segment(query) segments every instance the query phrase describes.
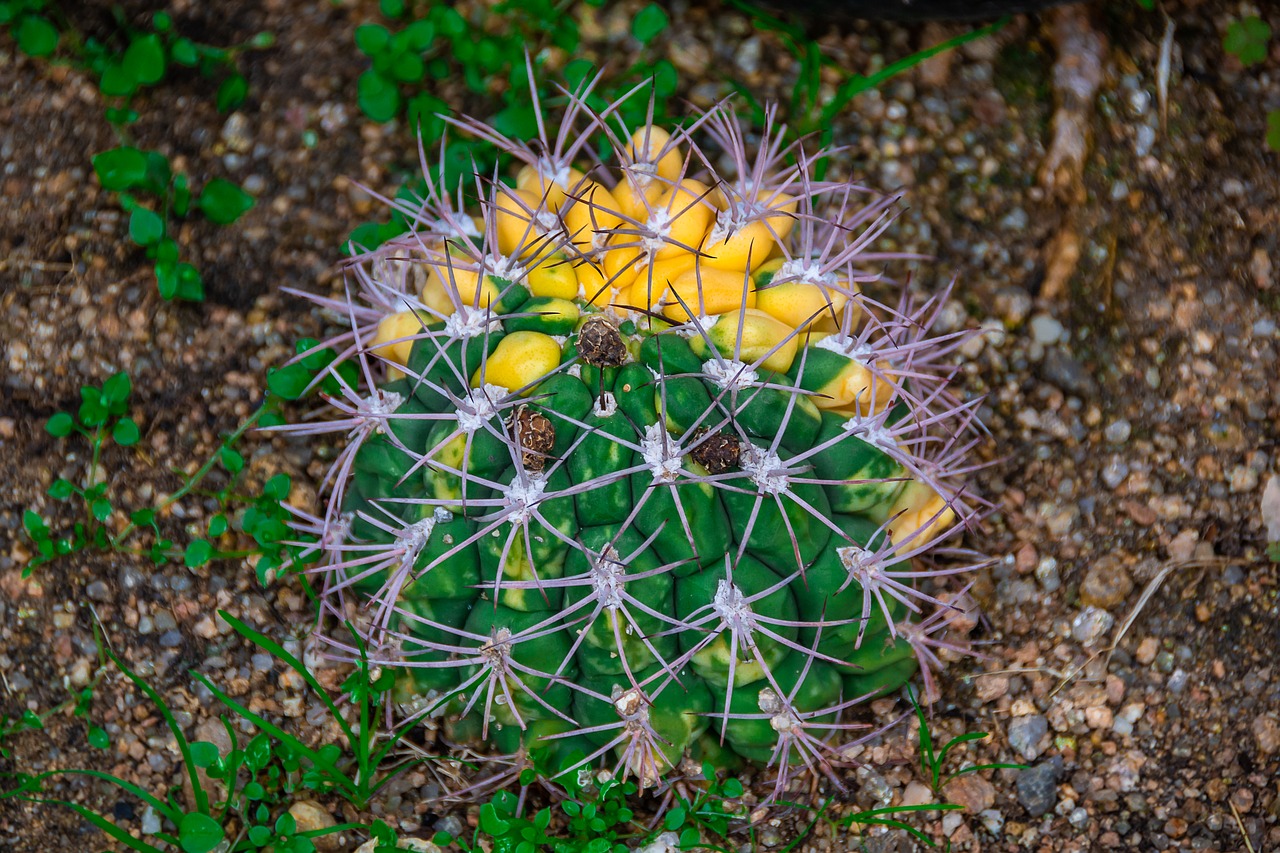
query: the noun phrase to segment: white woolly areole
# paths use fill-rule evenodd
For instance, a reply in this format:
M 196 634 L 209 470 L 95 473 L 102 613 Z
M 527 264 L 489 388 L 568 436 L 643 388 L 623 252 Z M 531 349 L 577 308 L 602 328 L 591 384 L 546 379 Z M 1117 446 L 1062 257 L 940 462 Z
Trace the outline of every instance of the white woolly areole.
M 555 213 L 549 210 L 540 209 L 534 211 L 532 217 L 533 231 L 539 235 L 545 235 L 552 234 L 561 229 L 561 221 Z
M 546 485 L 545 475 L 540 473 L 530 473 L 523 480 L 517 477 L 504 492 L 505 505 L 512 510 L 502 520 L 513 525 L 522 525 L 532 517 L 533 509 L 543 498 Z
M 534 168 L 539 177 L 546 181 L 556 184 L 565 189 L 570 189 L 569 181 L 571 176 L 571 170 L 568 164 L 558 164 L 548 157 L 539 157 Z
M 363 400 L 360 409 L 362 415 L 369 420 L 375 421 L 377 432 L 385 432 L 386 417 L 393 415 L 403 402 L 405 398 L 400 393 L 376 389 L 368 397 Z
M 636 188 L 642 191 L 649 187 L 657 173 L 657 164 L 649 162 L 636 162 L 624 167 L 624 171 L 628 174 Z
M 508 395 L 508 388 L 486 383 L 479 388 L 469 390 L 458 406 L 457 417 L 459 428 L 466 433 L 473 433 L 482 428 L 483 424 L 498 413 L 498 401 Z
M 837 353 L 865 364 L 870 364 L 874 359 L 874 352 L 871 347 L 853 338 L 841 333 L 824 338 L 816 343 L 816 347 Z
M 866 581 L 873 581 L 879 579 L 882 575 L 882 566 L 880 558 L 876 553 L 855 544 L 836 548 L 837 555 L 843 567 L 851 578 L 864 582 L 863 587 L 867 586 Z
M 593 413 L 599 417 L 604 418 L 611 416 L 618 410 L 618 404 L 616 398 L 611 392 L 605 392 L 597 398 L 593 408 Z
M 501 331 L 501 322 L 488 309 L 476 308 L 463 304 L 455 312 L 445 319 L 444 330 L 449 337 L 456 339 L 467 339 L 481 336 L 493 332 Z
M 335 520 L 323 528 L 320 542 L 321 548 L 330 553 L 341 553 L 351 530 L 351 526 L 355 518 L 355 512 L 347 512 L 339 514 Z
M 730 202 L 726 210 L 718 211 L 714 222 L 705 241 L 705 245 L 711 246 L 724 241 L 731 237 L 744 227 L 750 220 L 753 210 L 739 201 Z
M 720 388 L 726 390 L 741 390 L 753 387 L 758 383 L 759 377 L 757 372 L 750 366 L 736 359 L 725 360 L 711 359 L 704 364 L 704 374 L 709 378 Z
M 834 273 L 823 273 L 820 264 L 813 259 L 794 258 L 784 262 L 775 273 L 773 277 L 775 281 L 783 280 L 832 287 L 837 286 L 838 280 Z
M 482 274 L 486 274 L 516 282 L 527 275 L 528 269 L 517 257 L 495 254 L 484 257 L 480 267 Z M 465 297 L 470 297 L 475 294 L 461 294 Z
M 645 435 L 640 444 L 643 459 L 656 481 L 668 483 L 675 480 L 682 468 L 682 459 L 674 442 L 670 440 L 661 424 L 653 424 L 646 427 Z
M 435 515 L 418 521 L 401 531 L 395 541 L 395 548 L 401 551 L 400 561 L 402 565 L 411 566 L 428 543 L 438 520 Z
M 721 578 L 717 584 L 717 588 L 712 601 L 712 609 L 734 633 L 738 635 L 740 648 L 748 650 L 755 647 L 754 634 L 756 627 L 755 615 L 747 598 L 740 589 L 726 578 Z
M 750 444 L 743 444 L 740 459 L 740 466 L 761 493 L 775 495 L 786 493 L 789 489 L 790 478 L 785 465 L 778 455 Z
M 618 552 L 612 545 L 606 545 L 600 554 L 590 559 L 590 578 L 597 601 L 605 608 L 616 610 L 623 606 L 623 591 L 626 580 L 625 575 L 625 567 L 621 564 Z
M 639 241 L 643 249 L 648 253 L 649 257 L 641 260 L 649 260 L 654 253 L 668 245 L 668 240 L 674 218 L 672 211 L 666 208 L 660 208 L 650 212 L 644 224 Z
M 565 372 L 570 375 L 576 378 L 580 378 L 581 374 L 581 364 L 575 363 L 566 368 Z
M 705 340 L 711 329 L 719 319 L 721 315 L 696 315 L 677 328 L 677 333 L 690 339 L 699 338 Z
M 899 449 L 891 431 L 878 419 L 855 415 L 841 424 L 841 429 L 854 434 L 864 441 L 883 450 L 893 452 Z

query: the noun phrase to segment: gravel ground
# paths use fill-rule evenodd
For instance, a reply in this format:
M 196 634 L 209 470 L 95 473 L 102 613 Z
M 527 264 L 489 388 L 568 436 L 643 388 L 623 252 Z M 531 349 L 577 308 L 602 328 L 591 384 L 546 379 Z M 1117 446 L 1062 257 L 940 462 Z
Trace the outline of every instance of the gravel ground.
M 999 558 L 975 585 L 985 660 L 956 663 L 929 724 L 936 740 L 969 730 L 993 734 L 964 757 L 975 762 L 1025 762 L 1031 769 L 961 776 L 944 793 L 966 810 L 917 821 L 958 850 L 1263 850 L 1280 848 L 1280 624 L 1276 565 L 1265 560 L 1264 490 L 1280 490 L 1280 272 L 1280 159 L 1264 147 L 1265 109 L 1280 107 L 1280 40 L 1262 65 L 1246 71 L 1220 47 L 1228 21 L 1257 7 L 1225 2 L 1168 3 L 1172 47 L 1166 116 L 1157 93 L 1165 15 L 1121 1 L 1082 11 L 1016 18 L 1001 33 L 934 60 L 858 99 L 837 122 L 835 140 L 849 148 L 839 165 L 881 189 L 905 191 L 905 209 L 884 246 L 934 256 L 912 266 L 913 285 L 929 292 L 958 278 L 943 324 L 985 329 L 965 349 L 967 390 L 988 395 L 983 418 L 994 434 L 979 488 L 999 509 L 969 544 Z M 218 115 L 204 83 L 180 77 L 141 99 L 135 137 L 196 176 L 227 175 L 258 195 L 257 207 L 232 228 L 184 225 L 178 241 L 204 271 L 210 300 L 197 306 L 162 303 L 142 254 L 123 238 L 124 215 L 96 184 L 86 155 L 114 144 L 92 81 L 75 71 L 31 60 L 0 42 L 0 461 L 0 712 L 52 708 L 93 677 L 95 616 L 112 647 L 161 690 L 195 739 L 213 736 L 216 704 L 186 673 L 193 668 L 316 742 L 330 737 L 300 681 L 240 641 L 213 612 L 220 607 L 307 652 L 308 605 L 294 584 L 261 588 L 249 567 L 231 561 L 188 571 L 127 554 L 73 556 L 21 577 L 32 550 L 20 531 L 24 508 L 57 514 L 44 493 L 52 479 L 84 470 L 83 446 L 53 441 L 40 427 L 47 416 L 76 402 L 80 384 L 129 370 L 143 442 L 105 457 L 121 507 L 141 507 L 172 491 L 214 448 L 260 401 L 263 371 L 323 323 L 280 285 L 337 291 L 336 245 L 375 209 L 353 181 L 389 190 L 414 156 L 406 128 L 366 124 L 353 101 L 362 61 L 352 48 L 352 27 L 370 18 L 374 3 L 171 4 L 184 31 L 221 45 L 270 29 L 279 46 L 244 58 L 251 100 L 231 118 Z M 92 766 L 158 791 L 180 782 L 175 745 L 152 707 L 114 674 L 99 684 L 92 715 L 113 737 L 110 752 L 90 749 L 83 720 L 56 714 L 45 732 L 18 736 L 0 771 Z M 758 32 L 734 9 L 676 2 L 659 46 L 678 64 L 689 101 L 704 105 L 729 92 L 728 75 L 765 97 L 785 97 L 797 72 L 775 34 Z M 913 766 L 914 732 L 904 727 L 867 749 L 836 809 L 929 801 Z M 824 49 L 850 71 L 866 72 L 959 31 L 940 25 L 814 25 Z M 0 801 L 0 848 L 20 853 L 102 848 L 103 837 L 66 810 Z M 318 447 L 255 435 L 247 443 L 253 483 L 282 471 L 295 476 L 295 501 L 307 506 L 326 460 Z M 437 813 L 438 779 L 408 774 L 378 807 L 411 836 L 476 817 Z M 154 818 L 105 785 L 79 778 L 59 784 L 56 793 L 140 828 Z M 586 56 L 633 53 L 626 25 L 637 4 L 623 1 L 583 25 Z M 176 503 L 164 523 L 176 535 L 199 529 L 211 508 L 193 497 Z M 893 832 L 866 838 L 866 850 L 908 850 L 912 844 Z M 848 847 L 819 824 L 805 846 L 824 851 Z M 760 837 L 785 845 L 795 825 L 785 816 Z M 335 687 L 343 674 L 316 660 L 322 682 Z M 869 714 L 886 721 L 902 710 L 883 700 Z

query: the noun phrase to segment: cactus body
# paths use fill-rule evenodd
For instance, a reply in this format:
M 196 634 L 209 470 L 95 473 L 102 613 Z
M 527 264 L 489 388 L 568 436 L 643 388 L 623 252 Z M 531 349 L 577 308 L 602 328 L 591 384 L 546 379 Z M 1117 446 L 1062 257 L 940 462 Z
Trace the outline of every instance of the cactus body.
M 941 358 L 957 341 L 927 333 L 938 303 L 882 305 L 860 291 L 883 260 L 867 248 L 892 218 L 890 204 L 851 185 L 812 182 L 806 169 L 814 162 L 770 127 L 752 155 L 732 114 L 717 109 L 697 122 L 733 166 L 722 175 L 688 134 L 646 127 L 633 130 L 588 116 L 574 97 L 558 137 L 527 146 L 470 121 L 463 127 L 525 162 L 515 187 L 476 180 L 479 205 L 467 210 L 430 180 L 411 233 L 355 259 L 345 354 L 360 363 L 364 386 L 348 389 L 343 428 L 351 438 L 335 466 L 324 526 L 325 593 L 337 612 L 354 598 L 381 662 L 402 668 L 397 695 L 413 713 L 444 716 L 450 736 L 514 750 L 544 746 L 574 765 L 605 763 L 650 785 L 667 778 L 685 754 L 779 764 L 833 760 L 828 741 L 853 701 L 898 688 L 921 661 L 934 668 L 948 617 L 924 615 L 938 607 L 920 560 L 975 513 L 963 486 L 973 409 L 946 392 L 953 371 Z M 580 151 L 603 140 L 615 155 L 611 166 L 588 169 Z

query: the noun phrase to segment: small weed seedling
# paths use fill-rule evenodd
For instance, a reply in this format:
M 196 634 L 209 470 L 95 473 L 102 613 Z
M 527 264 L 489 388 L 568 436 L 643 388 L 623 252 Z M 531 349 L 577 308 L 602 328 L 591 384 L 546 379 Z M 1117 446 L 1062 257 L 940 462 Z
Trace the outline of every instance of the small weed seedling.
M 1272 34 L 1271 27 L 1263 20 L 1254 14 L 1241 19 L 1231 21 L 1223 41 L 1223 46 L 1226 52 L 1236 57 L 1244 67 L 1248 67 L 1263 62 L 1266 58 L 1270 39 Z
M 243 44 L 224 48 L 199 43 L 177 33 L 172 16 L 164 12 L 155 13 L 150 30 L 130 26 L 119 8 L 115 9 L 116 31 L 106 38 L 84 37 L 67 23 L 58 8 L 44 0 L 0 0 L 0 25 L 11 29 L 20 49 L 32 57 L 50 57 L 62 44 L 70 55 L 70 64 L 95 76 L 106 107 L 106 119 L 121 130 L 139 118 L 132 101 L 139 92 L 160 84 L 174 67 L 195 69 L 202 77 L 221 80 L 215 96 L 217 110 L 227 113 L 242 105 L 248 93 L 247 80 L 238 67 L 238 56 L 246 50 L 267 48 L 275 43 L 271 33 L 259 33 Z M 202 301 L 205 293 L 199 271 L 191 263 L 180 260 L 180 248 L 171 235 L 170 219 L 183 219 L 196 210 L 216 225 L 230 225 L 252 208 L 255 201 L 236 184 L 223 178 L 209 179 L 194 197 L 187 174 L 175 174 L 163 154 L 123 145 L 94 155 L 93 166 L 103 188 L 117 194 L 121 206 L 129 216 L 129 237 L 153 260 L 159 293 L 166 300 Z
M 1223 40 L 1223 48 L 1229 54 L 1236 57 L 1245 68 L 1262 63 L 1267 59 L 1272 32 L 1271 26 L 1255 14 L 1230 22 Z M 1265 140 L 1269 149 L 1274 152 L 1280 152 L 1280 109 L 1267 112 Z M 1275 552 L 1280 555 L 1280 549 Z
M 968 743 L 983 740 L 990 736 L 987 732 L 970 732 L 956 736 L 950 740 L 939 749 L 935 749 L 933 738 L 928 726 L 926 715 L 918 701 L 913 689 L 908 685 L 907 692 L 919 723 L 919 735 L 921 767 L 925 780 L 936 795 L 940 794 L 947 783 L 958 777 L 986 770 L 1009 769 L 1022 770 L 1027 769 L 1027 765 L 1003 763 L 993 763 L 967 766 L 944 776 L 944 767 L 950 750 Z
M 222 178 L 214 178 L 206 182 L 200 193 L 193 197 L 188 176 L 174 173 L 165 157 L 157 151 L 144 151 L 127 145 L 101 152 L 93 157 L 93 167 L 104 189 L 117 193 L 121 206 L 129 216 L 128 233 L 132 241 L 145 249 L 148 258 L 154 261 L 159 294 L 166 300 L 202 301 L 204 297 L 203 283 L 199 272 L 192 264 L 179 260 L 179 246 L 170 234 L 170 217 L 181 219 L 198 209 L 210 222 L 229 226 L 254 206 L 254 199 L 234 183 Z M 150 196 L 151 207 L 144 205 L 142 198 Z
M 35 58 L 52 57 L 61 45 L 71 65 L 95 75 L 101 95 L 112 104 L 106 109 L 107 120 L 120 126 L 137 120 L 138 114 L 132 107 L 132 98 L 142 90 L 159 85 L 174 68 L 194 69 L 201 77 L 220 81 L 215 97 L 218 111 L 228 113 L 243 104 L 248 92 L 247 80 L 238 68 L 238 56 L 247 51 L 271 47 L 275 40 L 271 33 L 259 33 L 242 44 L 222 47 L 199 43 L 178 33 L 173 17 L 166 12 L 155 12 L 149 29 L 131 26 L 118 6 L 114 8 L 115 31 L 104 37 L 84 36 L 71 27 L 59 8 L 48 0 L 0 0 L 0 27 L 9 27 L 21 51 Z
M 272 748 L 266 738 L 274 739 L 275 749 L 291 773 L 301 773 L 300 780 L 304 787 L 320 793 L 335 793 L 362 810 L 384 786 L 397 776 L 421 763 L 422 759 L 396 760 L 395 750 L 407 728 L 387 737 L 382 732 L 386 693 L 393 688 L 395 674 L 393 670 L 371 668 L 364 643 L 352 631 L 358 653 L 355 668 L 341 687 L 357 719 L 353 724 L 302 662 L 277 642 L 222 611 L 221 616 L 240 635 L 287 665 L 301 677 L 324 704 L 346 739 L 346 752 L 334 743 L 315 749 L 230 696 L 204 675 L 193 671 L 192 676 L 207 687 L 215 697 L 239 716 L 254 723 L 263 733 L 263 750 Z
M 224 435 L 216 451 L 175 491 L 158 504 L 130 511 L 127 524 L 112 526 L 118 514 L 110 489 L 113 478 L 103 468 L 103 452 L 110 442 L 125 449 L 138 443 L 141 437 L 137 424 L 128 416 L 132 384 L 126 372 L 113 375 L 101 387 L 83 386 L 79 411 L 55 413 L 46 424 L 46 431 L 56 438 L 84 437 L 90 444 L 90 462 L 80 483 L 60 478 L 47 491 L 53 500 L 78 506 L 80 517 L 68 531 L 54 531 L 49 520 L 33 509 L 26 510 L 22 523 L 38 554 L 24 568 L 24 575 L 59 557 L 89 549 L 146 555 L 158 565 L 177 559 L 193 569 L 213 560 L 255 558 L 255 570 L 264 586 L 284 567 L 301 568 L 308 560 L 308 541 L 287 526 L 292 515 L 286 505 L 292 482 L 286 473 L 272 476 L 255 495 L 240 492 L 246 462 L 238 447 L 249 429 L 280 424 L 280 406 L 314 392 L 338 393 L 340 376 L 353 383 L 351 364 L 336 369 L 337 376 L 327 370 L 336 353 L 307 338 L 298 344 L 299 358 L 287 365 L 267 371 L 268 392 L 264 403 L 231 433 Z M 160 525 L 169 507 L 191 495 L 217 500 L 218 510 L 209 518 L 204 533 L 179 546 Z M 145 549 L 131 543 L 138 531 L 151 531 L 151 542 Z M 217 471 L 222 485 L 212 490 L 200 488 Z M 248 545 L 236 533 L 253 541 Z

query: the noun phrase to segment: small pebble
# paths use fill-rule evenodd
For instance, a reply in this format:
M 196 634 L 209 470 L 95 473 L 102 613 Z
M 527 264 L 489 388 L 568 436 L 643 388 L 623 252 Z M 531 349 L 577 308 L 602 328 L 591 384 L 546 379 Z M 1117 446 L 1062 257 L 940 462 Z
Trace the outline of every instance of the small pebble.
M 1072 620 L 1072 636 L 1080 643 L 1087 646 L 1096 644 L 1110 629 L 1114 623 L 1114 618 L 1108 611 L 1092 606 L 1087 606 Z
M 1128 440 L 1131 434 L 1131 424 L 1126 420 L 1121 418 L 1108 425 L 1104 431 L 1104 437 L 1109 443 L 1116 444 L 1122 444 Z
M 1015 718 L 1008 724 L 1008 744 L 1025 759 L 1032 762 L 1041 755 L 1044 750 L 1048 731 L 1048 722 L 1044 716 L 1037 714 L 1033 715 Z
M 1097 560 L 1089 569 L 1079 589 L 1080 599 L 1084 604 L 1104 609 L 1112 608 L 1122 603 L 1134 587 L 1128 572 L 1118 559 L 1107 554 Z
M 1017 798 L 1031 817 L 1038 817 L 1047 813 L 1053 808 L 1057 798 L 1056 782 L 1060 772 L 1061 758 L 1055 758 L 1037 765 L 1021 772 L 1015 783 Z
M 1030 322 L 1030 329 L 1033 340 L 1043 346 L 1051 346 L 1064 338 L 1065 330 L 1061 323 L 1051 316 L 1046 314 L 1040 314 L 1033 317 Z
M 1038 563 L 1035 570 L 1035 575 L 1045 592 L 1054 592 L 1062 586 L 1058 567 L 1058 561 L 1052 557 L 1044 557 Z
M 1265 754 L 1270 755 L 1280 751 L 1280 725 L 1275 716 L 1265 714 L 1255 718 L 1251 727 L 1254 738 L 1260 750 Z

